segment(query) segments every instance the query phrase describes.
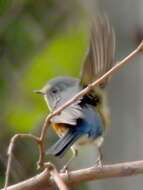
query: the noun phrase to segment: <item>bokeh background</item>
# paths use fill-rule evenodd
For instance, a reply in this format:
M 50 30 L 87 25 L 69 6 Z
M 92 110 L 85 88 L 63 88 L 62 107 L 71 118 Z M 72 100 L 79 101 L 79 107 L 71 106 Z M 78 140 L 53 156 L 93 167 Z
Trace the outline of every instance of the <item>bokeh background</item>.
M 143 37 L 143 0 L 102 0 L 98 1 L 90 0 L 59 0 L 28 0 L 0 0 L 0 188 L 3 184 L 7 158 L 6 153 L 10 138 L 16 133 L 23 132 L 30 132 L 39 135 L 44 119 L 49 112 L 43 98 L 33 93 L 33 89 L 39 89 L 51 78 L 58 75 L 70 75 L 78 77 L 81 64 L 84 58 L 86 49 L 88 45 L 89 20 L 98 13 L 99 9 L 107 13 L 115 29 L 117 39 L 116 60 L 119 60 L 135 48 Z M 132 63 L 126 66 L 114 76 L 108 87 L 109 104 L 111 108 L 112 121 L 112 125 L 108 132 L 103 149 L 105 163 L 112 163 L 143 159 L 143 124 L 143 99 L 143 57 L 140 56 L 132 61 Z M 38 153 L 37 148 L 33 142 L 29 140 L 20 140 L 16 145 L 13 159 L 10 183 L 12 184 L 30 177 L 36 174 L 36 162 L 38 158 Z M 120 190 L 131 190 L 143 188 L 142 176 L 135 177 L 119 178 L 86 183 L 87 184 L 80 184 L 77 189 L 87 189 L 92 190 L 96 189 L 103 190 L 109 190 L 113 189 Z M 72 168 L 77 169 L 90 166 L 95 162 L 96 156 L 96 151 L 94 147 L 90 147 L 81 151 L 79 156 L 73 163 Z M 50 129 L 48 132 L 47 146 L 50 146 L 57 138 Z M 62 165 L 69 156 L 68 154 L 64 161 L 51 157 L 46 160 L 50 160 L 56 164 L 58 168 Z

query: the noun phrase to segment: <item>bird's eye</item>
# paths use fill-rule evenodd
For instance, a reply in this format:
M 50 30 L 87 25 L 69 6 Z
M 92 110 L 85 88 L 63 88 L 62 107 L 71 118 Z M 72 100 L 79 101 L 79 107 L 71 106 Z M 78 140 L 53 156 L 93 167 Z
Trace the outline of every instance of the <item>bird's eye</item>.
M 57 89 L 52 89 L 52 94 L 56 94 L 58 91 Z

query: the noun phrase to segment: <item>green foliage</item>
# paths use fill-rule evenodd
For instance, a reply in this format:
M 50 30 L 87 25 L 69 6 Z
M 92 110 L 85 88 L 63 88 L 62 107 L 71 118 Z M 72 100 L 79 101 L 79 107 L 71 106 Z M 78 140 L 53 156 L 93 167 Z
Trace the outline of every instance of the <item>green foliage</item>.
M 41 88 L 47 81 L 53 77 L 60 75 L 70 75 L 78 77 L 79 75 L 80 66 L 84 57 L 87 43 L 86 34 L 83 27 L 79 23 L 81 10 L 77 1 L 42 0 L 0 0 L 0 79 L 0 130 L 1 128 L 0 147 L 1 153 L 0 166 L 1 175 L 0 182 L 1 187 L 4 176 L 5 156 L 9 139 L 14 134 L 18 132 L 28 132 L 42 125 L 43 120 L 48 112 L 48 109 L 42 97 L 39 96 L 33 93 L 33 90 Z M 11 176 L 15 176 L 16 181 L 22 180 L 17 170 L 19 169 L 21 176 L 25 176 L 27 178 L 33 175 L 34 170 L 32 166 L 35 165 L 35 156 L 33 148 L 33 144 L 28 144 L 29 149 L 25 150 L 25 146 L 20 143 L 15 146 L 17 148 L 15 153 L 16 161 L 20 166 L 20 162 L 19 157 L 23 159 L 24 163 L 23 168 L 13 166 L 14 170 L 11 171 Z M 14 183 L 13 179 L 11 177 L 11 183 Z M 31 155 L 31 150 L 33 150 L 33 155 Z M 75 27 L 72 30 L 71 26 Z
M 40 87 L 49 79 L 58 75 L 73 75 L 79 71 L 80 64 L 84 54 L 85 46 L 85 41 L 83 32 L 79 31 L 74 31 L 76 32 L 64 33 L 63 35 L 59 35 L 55 37 L 52 41 L 48 43 L 47 47 L 37 56 L 34 59 L 30 65 L 27 69 L 27 72 L 24 73 L 25 77 L 22 84 L 26 85 L 29 90 L 30 90 L 31 86 L 35 87 L 40 86 Z
M 10 4 L 10 0 L 0 0 L 0 15 L 4 14 L 5 12 L 9 7 L 11 3 Z
M 48 44 L 38 55 L 34 57 L 30 64 L 23 73 L 20 79 L 19 84 L 19 91 L 26 96 L 20 98 L 17 105 L 11 102 L 11 108 L 8 112 L 7 120 L 12 127 L 18 131 L 28 131 L 34 127 L 41 121 L 43 114 L 45 117 L 45 113 L 47 113 L 47 108 L 42 98 L 31 92 L 35 89 L 41 88 L 47 81 L 53 77 L 60 75 L 68 75 L 79 76 L 79 72 L 82 60 L 83 60 L 86 45 L 85 34 L 81 28 L 77 30 L 58 35 L 48 43 Z

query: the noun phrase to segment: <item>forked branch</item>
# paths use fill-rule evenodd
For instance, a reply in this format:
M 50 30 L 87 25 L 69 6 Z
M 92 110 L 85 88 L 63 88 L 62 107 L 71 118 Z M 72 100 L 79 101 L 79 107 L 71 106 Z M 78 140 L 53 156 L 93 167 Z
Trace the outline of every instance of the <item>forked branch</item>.
M 60 174 L 61 179 L 69 186 L 74 186 L 82 182 L 90 181 L 95 180 L 93 181 L 98 180 L 116 177 L 120 177 L 131 176 L 136 175 L 143 174 L 143 159 L 142 161 L 138 161 L 122 163 L 115 164 L 109 165 L 104 165 L 103 168 L 93 167 L 88 168 L 79 170 L 73 171 L 68 174 Z M 46 168 L 43 172 L 29 179 L 14 185 L 8 187 L 7 190 L 51 190 L 55 189 L 56 185 L 55 181 L 54 179 L 49 177 L 49 173 Z

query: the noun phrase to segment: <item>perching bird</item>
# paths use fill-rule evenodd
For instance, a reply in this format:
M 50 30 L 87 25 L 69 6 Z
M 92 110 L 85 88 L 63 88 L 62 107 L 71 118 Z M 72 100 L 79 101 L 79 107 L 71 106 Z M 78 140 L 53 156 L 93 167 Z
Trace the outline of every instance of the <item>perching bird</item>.
M 103 142 L 105 129 L 106 129 L 110 122 L 109 112 L 106 100 L 105 89 L 108 79 L 106 79 L 99 85 L 95 87 L 87 94 L 69 106 L 64 109 L 59 115 L 54 116 L 51 120 L 52 127 L 59 136 L 59 140 L 48 150 L 48 154 L 61 157 L 60 156 L 64 155 L 70 148 L 72 150 L 73 154 L 70 160 L 66 164 L 64 168 L 67 168 L 70 163 L 77 154 L 78 148 L 82 145 L 89 143 L 95 143 L 99 151 L 99 156 L 97 161 L 101 164 L 102 159 L 101 154 L 100 148 Z M 50 111 L 54 111 L 70 99 L 84 88 L 89 84 L 94 81 L 100 77 L 110 69 L 111 69 L 114 63 L 115 45 L 115 36 L 112 28 L 106 16 L 97 16 L 92 26 L 91 30 L 91 34 L 89 47 L 81 72 L 80 79 L 73 78 L 67 76 L 57 77 L 51 80 L 40 90 L 35 92 L 42 94 L 49 107 Z

